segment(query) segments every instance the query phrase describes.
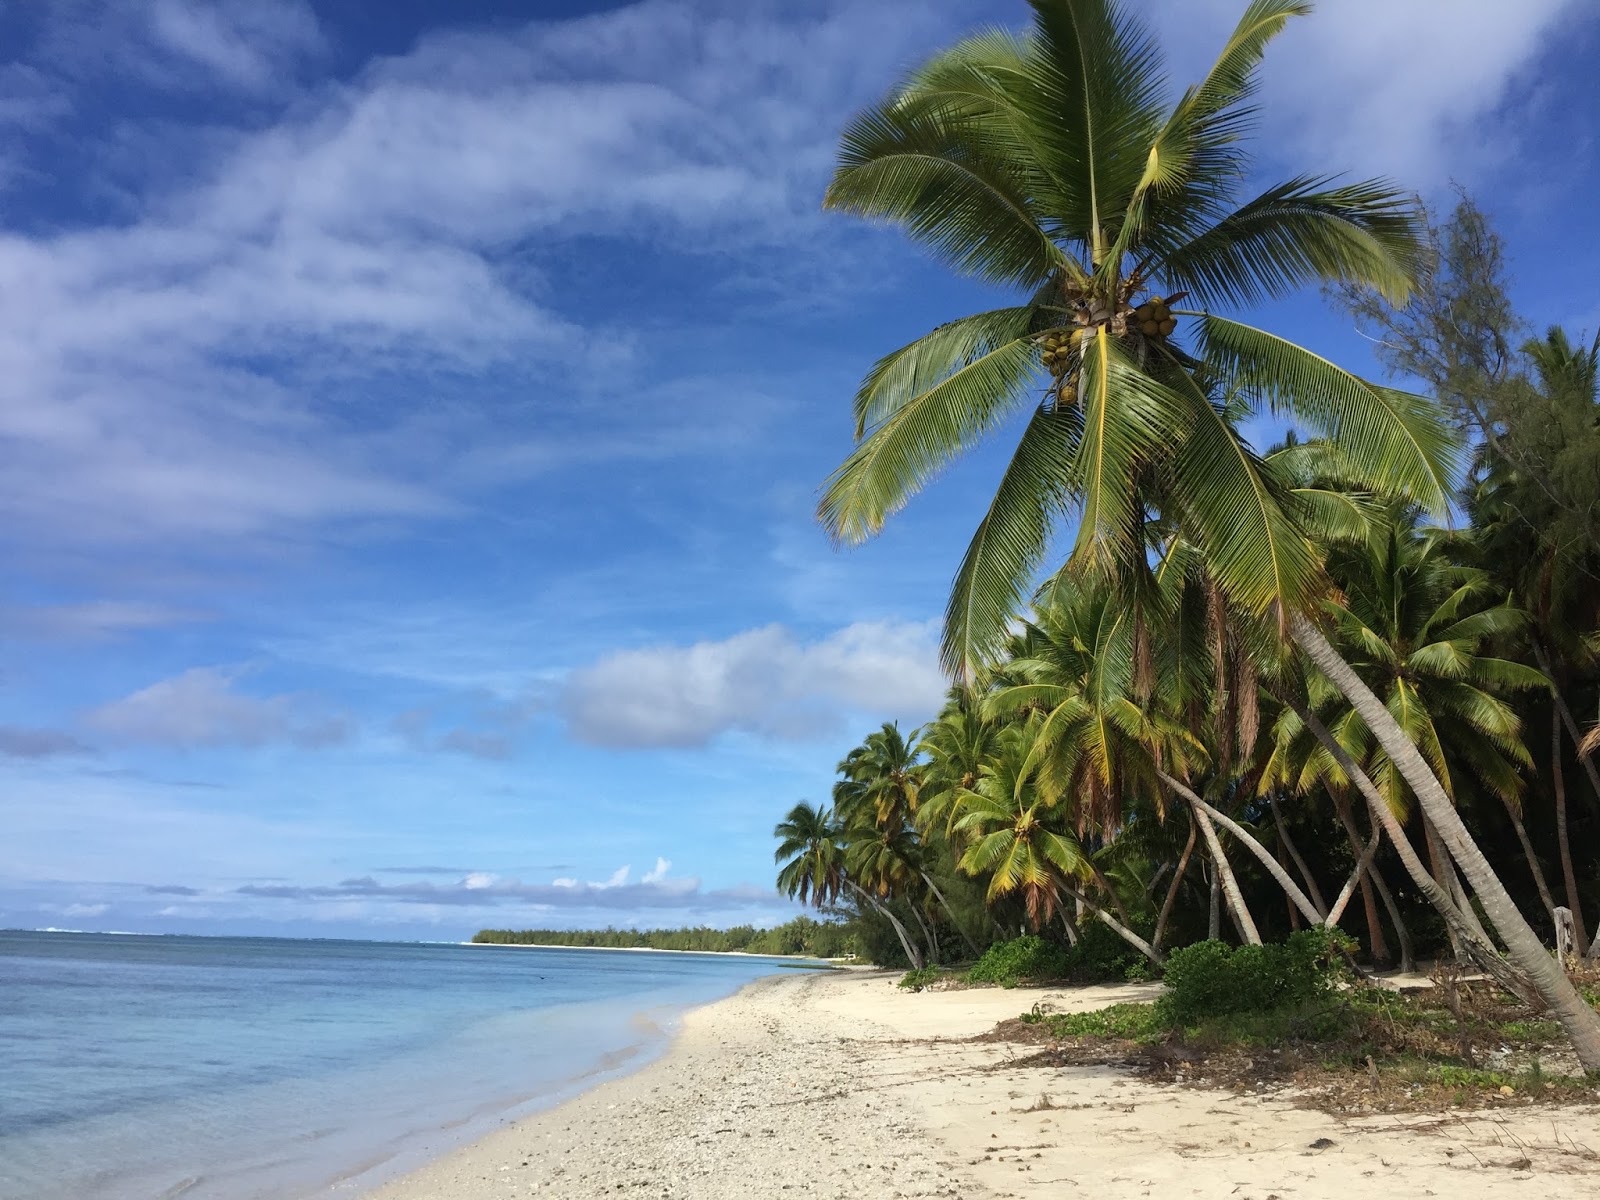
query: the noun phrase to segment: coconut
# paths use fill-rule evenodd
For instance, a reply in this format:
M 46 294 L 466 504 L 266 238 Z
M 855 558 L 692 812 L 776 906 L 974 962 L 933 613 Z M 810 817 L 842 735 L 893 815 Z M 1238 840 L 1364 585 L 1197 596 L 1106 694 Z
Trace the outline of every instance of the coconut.
M 1159 331 L 1159 324 L 1152 320 L 1145 320 L 1140 322 L 1139 326 L 1141 333 L 1148 337 L 1155 337 Z
M 1169 316 L 1159 324 L 1160 332 L 1163 336 L 1170 336 L 1175 330 L 1177 326 L 1177 322 L 1175 318 Z

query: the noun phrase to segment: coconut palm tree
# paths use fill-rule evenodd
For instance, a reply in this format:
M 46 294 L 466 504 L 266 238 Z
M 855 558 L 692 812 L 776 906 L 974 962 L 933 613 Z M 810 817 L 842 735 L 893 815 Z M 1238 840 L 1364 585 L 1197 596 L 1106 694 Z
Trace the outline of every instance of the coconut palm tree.
M 825 806 L 817 807 L 800 801 L 773 830 L 780 843 L 774 853 L 774 862 L 781 864 L 777 879 L 778 889 L 786 895 L 819 908 L 833 902 L 846 891 L 890 922 L 913 968 L 922 967 L 921 957 L 903 924 L 880 900 L 850 877 L 847 870 L 843 828 L 833 813 Z
M 998 653 L 1063 517 L 1078 517 L 1069 565 L 1107 570 L 1135 595 L 1149 587 L 1147 526 L 1153 516 L 1183 527 L 1227 601 L 1246 617 L 1272 617 L 1360 713 L 1407 781 L 1516 959 L 1563 1022 L 1585 1066 L 1600 1070 L 1600 1019 L 1544 951 L 1414 745 L 1316 624 L 1327 581 L 1319 548 L 1283 501 L 1287 481 L 1263 462 L 1214 395 L 1224 394 L 1336 441 L 1354 473 L 1436 511 L 1445 509 L 1454 465 L 1455 442 L 1432 404 L 1352 375 L 1310 351 L 1222 313 L 1322 282 L 1355 283 L 1403 300 L 1421 261 L 1420 221 L 1408 196 L 1381 182 L 1337 184 L 1302 176 L 1241 201 L 1236 190 L 1249 175 L 1241 142 L 1263 47 L 1309 5 L 1298 0 L 1253 0 L 1207 77 L 1167 105 L 1154 40 L 1116 0 L 1031 0 L 1031 30 L 977 34 L 932 59 L 847 127 L 826 206 L 896 224 L 961 273 L 1017 291 L 1018 304 L 953 320 L 875 364 L 854 400 L 857 447 L 826 483 L 818 516 L 837 540 L 865 539 L 951 460 L 1014 417 L 1027 417 L 1015 451 L 959 568 L 946 611 L 943 661 L 965 679 Z

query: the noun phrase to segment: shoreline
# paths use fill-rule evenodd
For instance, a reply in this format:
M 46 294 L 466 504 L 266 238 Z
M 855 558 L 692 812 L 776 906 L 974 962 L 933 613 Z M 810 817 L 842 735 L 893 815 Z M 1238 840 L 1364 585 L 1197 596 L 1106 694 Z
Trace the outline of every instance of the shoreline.
M 940 1197 L 1150 1196 L 1245 1197 L 1338 1195 L 1358 1200 L 1469 1190 L 1472 1196 L 1575 1200 L 1595 1194 L 1600 1175 L 1600 1106 L 1342 1117 L 1295 1107 L 1286 1096 L 1172 1087 L 1146 1082 L 1113 1068 L 1039 1066 L 1028 1047 L 986 1039 L 995 1024 L 1040 1003 L 1060 1012 L 1151 996 L 1158 985 L 905 993 L 894 987 L 899 973 L 862 969 L 764 976 L 724 999 L 685 1012 L 664 1052 L 630 1072 L 502 1128 L 366 1193 L 368 1200 L 470 1200 L 527 1195 L 579 1200 L 607 1194 L 729 1200 L 768 1194 L 834 1200 Z
M 726 958 L 742 958 L 765 959 L 802 964 L 819 964 L 831 967 L 840 967 L 845 965 L 838 960 L 809 957 L 802 955 L 789 955 L 736 951 L 683 950 L 655 947 L 626 947 L 574 946 L 539 943 L 479 942 L 469 940 L 455 943 L 442 943 L 464 946 L 533 950 L 588 951 L 615 953 L 677 954 Z

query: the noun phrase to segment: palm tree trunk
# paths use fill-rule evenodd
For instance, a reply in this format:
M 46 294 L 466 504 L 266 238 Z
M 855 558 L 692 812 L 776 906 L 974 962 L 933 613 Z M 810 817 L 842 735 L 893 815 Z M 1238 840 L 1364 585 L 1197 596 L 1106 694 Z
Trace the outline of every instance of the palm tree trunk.
M 937 940 L 918 904 L 910 900 L 906 900 L 914 920 L 920 929 L 925 943 L 928 948 L 927 962 L 931 965 L 937 965 L 939 961 L 939 948 Z
M 1153 963 L 1158 966 L 1164 965 L 1164 958 L 1159 951 L 1100 906 L 1095 902 L 1068 885 L 1062 885 L 1062 890 L 1079 902 L 1089 911 L 1131 945 L 1137 949 Z
M 891 924 L 913 969 L 922 969 L 924 963 L 921 954 L 911 939 L 904 925 L 883 904 L 848 878 L 843 882 L 874 910 L 884 916 Z
M 975 958 L 979 957 L 980 953 L 974 941 L 966 932 L 957 919 L 945 896 L 925 871 L 919 871 L 922 880 L 939 902 L 951 924 L 955 929 L 970 953 Z
M 1566 796 L 1562 766 L 1562 727 L 1553 710 L 1551 746 L 1551 768 L 1555 799 L 1555 812 L 1558 843 L 1569 909 L 1572 915 L 1574 934 L 1574 953 L 1581 958 L 1586 954 L 1588 943 L 1569 841 Z
M 1359 881 L 1364 877 L 1381 842 L 1383 832 L 1379 829 L 1375 829 L 1369 843 L 1360 853 L 1356 864 L 1326 918 L 1326 924 L 1332 926 L 1337 924 L 1354 892 Z
M 1192 821 L 1189 835 L 1158 917 L 1152 938 L 1152 946 L 1159 952 L 1167 925 L 1198 839 L 1198 826 Z
M 1208 913 L 1208 940 L 1214 941 L 1219 940 L 1221 931 L 1220 924 L 1220 876 L 1214 865 L 1208 875 L 1209 904 Z
M 1269 796 L 1269 804 L 1280 841 L 1295 864 L 1306 884 L 1306 890 L 1312 902 L 1318 910 L 1325 913 L 1329 911 L 1316 880 L 1289 834 L 1280 810 L 1278 798 L 1275 792 Z
M 1536 1008 L 1543 1007 L 1543 1000 L 1533 984 L 1501 956 L 1492 945 L 1479 938 L 1448 894 L 1423 864 L 1405 831 L 1370 778 L 1311 711 L 1294 699 L 1285 697 L 1286 701 L 1366 799 L 1372 819 L 1385 830 L 1413 882 L 1444 920 L 1448 929 L 1466 945 L 1470 959 L 1505 989 Z
M 1374 899 L 1374 891 L 1379 892 L 1401 944 L 1402 970 L 1409 971 L 1414 965 L 1409 935 L 1394 900 L 1375 865 L 1369 865 L 1360 882 L 1368 928 L 1369 945 L 1375 964 L 1387 966 L 1391 959 Z M 1345 830 L 1353 853 L 1359 856 L 1362 852 L 1362 840 L 1348 801 L 1344 796 L 1330 791 L 1336 812 Z M 1381 826 L 1373 822 L 1374 837 L 1378 835 Z
M 1078 945 L 1080 933 L 1071 913 L 1064 905 L 1060 911 L 1062 924 L 1068 938 L 1069 944 L 1074 947 Z
M 1502 801 L 1516 833 L 1536 886 L 1546 910 L 1555 921 L 1554 910 L 1556 906 L 1522 819 L 1515 805 L 1502 795 Z
M 1432 822 L 1507 947 L 1512 963 L 1530 980 L 1568 1034 L 1581 1065 L 1588 1071 L 1600 1071 L 1600 1014 L 1586 1002 L 1522 916 L 1418 750 L 1377 697 L 1320 632 L 1301 614 L 1288 617 L 1292 638 L 1355 709 L 1410 786 L 1426 817 Z
M 1550 662 L 1539 639 L 1536 635 L 1532 640 L 1532 645 L 1539 668 L 1550 681 L 1552 698 L 1567 733 L 1577 748 L 1578 759 L 1590 783 L 1592 795 L 1590 801 L 1591 808 L 1600 808 L 1600 775 L 1590 755 L 1584 752 L 1584 735 L 1579 728 L 1562 692 L 1556 683 Z
M 1161 780 L 1180 795 L 1198 812 L 1216 821 L 1236 837 L 1263 865 L 1309 922 L 1314 925 L 1323 923 L 1324 914 L 1315 907 L 1280 863 L 1247 831 L 1222 812 L 1207 803 L 1177 779 L 1158 771 Z M 1259 945 L 1259 934 L 1255 940 Z
M 1246 944 L 1261 945 L 1260 934 L 1246 906 L 1234 875 L 1223 851 L 1214 827 L 1202 804 L 1191 790 L 1180 784 L 1175 789 L 1188 803 L 1206 841 L 1217 879 L 1227 900 L 1241 938 Z M 1160 776 L 1170 787 L 1178 782 L 1164 773 Z

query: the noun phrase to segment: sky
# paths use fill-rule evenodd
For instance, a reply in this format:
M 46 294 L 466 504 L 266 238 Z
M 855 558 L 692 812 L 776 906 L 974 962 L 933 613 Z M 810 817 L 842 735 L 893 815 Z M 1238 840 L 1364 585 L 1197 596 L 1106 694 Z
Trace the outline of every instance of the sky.
M 870 546 L 837 552 L 812 519 L 818 483 L 850 448 L 849 396 L 873 358 L 996 297 L 947 274 L 893 232 L 819 210 L 841 124 L 918 60 L 977 26 L 1025 22 L 1021 0 L 646 0 L 642 3 L 239 0 L 0 0 L 0 792 L 0 927 L 457 939 L 481 927 L 775 923 L 797 911 L 772 891 L 772 825 L 797 799 L 826 800 L 836 760 L 882 720 L 925 721 L 944 692 L 934 649 L 945 588 L 1000 468 L 997 450 L 975 454 L 917 500 Z M 1600 326 L 1600 165 L 1594 144 L 1600 16 L 1586 0 L 1326 0 L 1276 43 L 1263 76 L 1258 182 L 1314 170 L 1387 175 L 1440 206 L 1468 187 L 1507 236 L 1519 304 L 1532 322 Z M 1243 5 L 1241 0 L 1147 0 L 1177 82 L 1203 71 Z M 1347 322 L 1311 295 L 1276 306 L 1275 328 L 1360 367 L 1368 351 Z

